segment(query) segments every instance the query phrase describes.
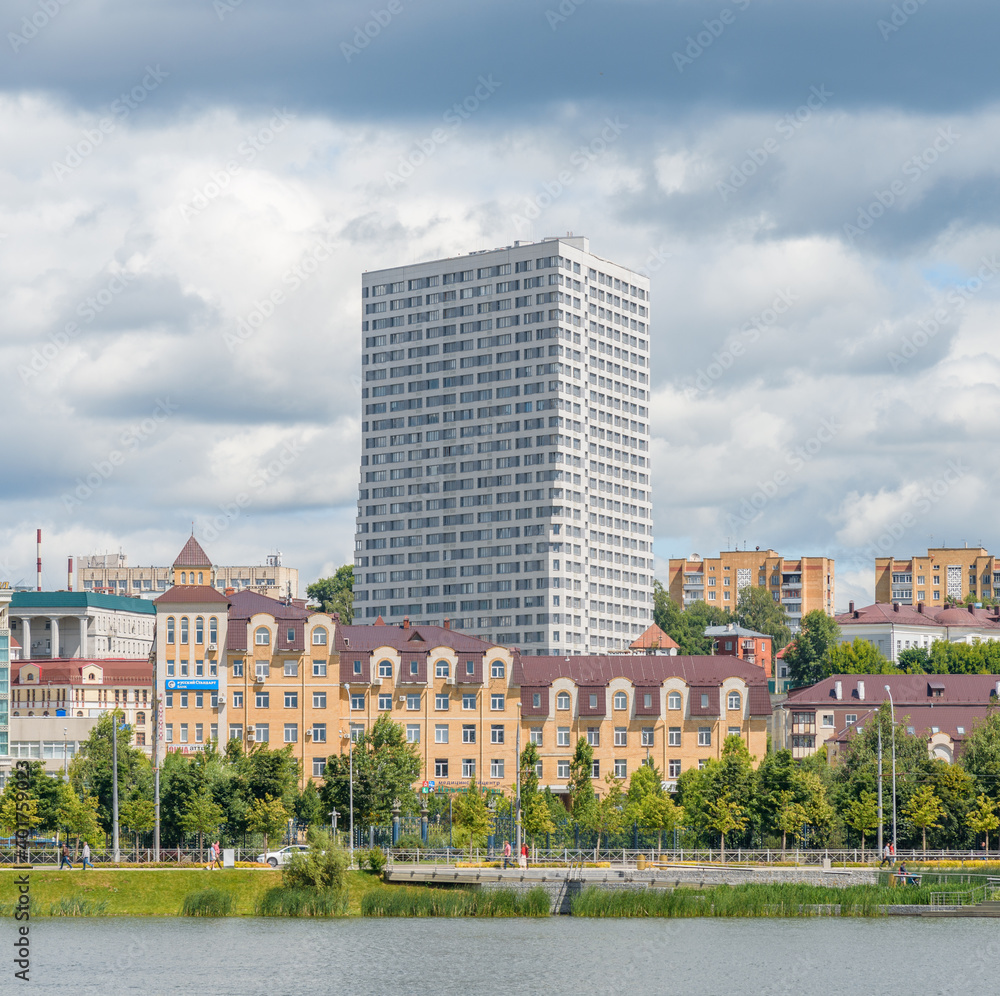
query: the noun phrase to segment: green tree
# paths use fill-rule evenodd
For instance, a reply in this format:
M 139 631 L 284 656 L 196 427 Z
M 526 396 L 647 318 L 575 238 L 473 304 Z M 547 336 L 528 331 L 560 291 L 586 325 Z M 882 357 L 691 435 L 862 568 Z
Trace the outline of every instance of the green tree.
M 772 640 L 772 663 L 775 654 L 787 644 L 792 636 L 787 612 L 782 604 L 774 600 L 769 592 L 764 588 L 753 585 L 747 585 L 740 592 L 736 603 L 735 617 L 738 625 L 770 636 Z
M 644 763 L 635 771 L 631 777 L 627 794 L 626 819 L 648 829 L 658 831 L 658 850 L 662 850 L 663 832 L 671 833 L 683 821 L 683 811 L 663 789 L 661 774 L 653 765 Z
M 809 821 L 804 807 L 800 802 L 796 801 L 794 793 L 790 790 L 785 790 L 780 793 L 778 807 L 776 813 L 776 826 L 780 830 L 782 839 L 782 851 L 784 855 L 787 844 L 787 837 L 790 833 L 795 837 L 802 837 L 802 827 Z
M 821 610 L 813 610 L 803 617 L 800 631 L 785 651 L 783 659 L 789 670 L 789 676 L 795 685 L 811 685 L 827 677 L 825 661 L 828 650 L 838 642 L 840 631 L 836 621 Z
M 355 824 L 360 826 L 383 825 L 389 821 L 394 800 L 399 798 L 405 811 L 416 812 L 417 804 L 413 784 L 420 774 L 421 764 L 416 745 L 407 743 L 403 726 L 393 721 L 388 713 L 382 713 L 370 728 L 359 736 L 353 747 L 353 799 Z M 350 804 L 350 754 L 346 751 L 328 758 L 324 785 L 321 794 L 326 812 L 336 810 L 343 814 L 349 813 Z
M 779 814 L 786 804 L 785 792 L 790 798 L 796 765 L 790 750 L 783 749 L 765 755 L 755 772 L 754 801 L 757 822 L 762 834 L 783 833 L 779 824 Z
M 45 771 L 44 762 L 31 759 L 28 763 L 28 786 L 27 790 L 29 797 L 37 801 L 37 814 L 40 820 L 38 826 L 41 831 L 55 832 L 59 828 L 58 809 L 62 800 L 62 788 L 64 783 L 61 777 L 52 777 Z
M 570 776 L 568 791 L 573 819 L 580 825 L 588 828 L 592 826 L 596 818 L 596 799 L 593 788 L 593 749 L 584 737 L 579 737 L 570 764 Z
M 198 834 L 198 847 L 201 854 L 201 859 L 204 860 L 204 834 L 214 835 L 223 821 L 224 813 L 221 807 L 213 801 L 207 788 L 203 789 L 189 799 L 180 817 L 180 827 L 188 834 Z
M 522 824 L 525 834 L 533 841 L 537 837 L 543 834 L 550 834 L 556 831 L 556 825 L 549 807 L 541 794 L 536 792 L 529 800 L 526 806 L 522 800 Z
M 927 850 L 927 828 L 932 827 L 938 828 L 940 824 L 936 822 L 943 814 L 944 810 L 931 785 L 924 785 L 917 789 L 907 802 L 903 809 L 903 814 L 910 820 L 913 825 L 922 831 L 923 851 Z
M 307 596 L 315 602 L 323 612 L 338 613 L 342 624 L 350 624 L 353 617 L 353 596 L 354 568 L 352 564 L 346 564 L 337 569 L 332 577 L 322 578 L 308 586 L 306 590 Z
M 343 891 L 347 885 L 348 855 L 340 844 L 334 841 L 331 832 L 323 828 L 315 826 L 309 828 L 307 838 L 309 849 L 305 853 L 299 852 L 293 855 L 283 869 L 283 885 L 292 888 L 309 888 L 317 890 Z
M 609 837 L 620 832 L 624 826 L 625 816 L 624 812 L 626 798 L 622 788 L 624 780 L 610 774 L 604 779 L 607 787 L 605 794 L 597 801 L 593 827 L 597 832 L 596 850 L 599 850 L 602 836 Z
M 11 837 L 19 831 L 30 832 L 39 826 L 42 821 L 38 813 L 38 799 L 29 798 L 17 798 L 22 790 L 17 787 L 16 781 L 12 778 L 8 782 L 4 792 L 0 799 L 0 835 Z
M 972 729 L 965 741 L 965 747 L 960 759 L 961 766 L 975 779 L 979 790 L 995 801 L 1000 800 L 1000 780 L 996 777 L 1000 769 L 1000 711 L 990 709 L 985 719 L 973 723 Z
M 849 802 L 845 815 L 846 822 L 861 835 L 861 847 L 864 852 L 866 835 L 878 827 L 878 811 L 876 794 L 870 791 L 862 791 L 860 797 Z
M 709 801 L 707 811 L 707 824 L 709 828 L 720 834 L 721 862 L 725 862 L 726 835 L 738 831 L 744 830 L 748 821 L 745 809 L 736 802 L 729 799 L 726 794 Z
M 698 600 L 683 610 L 671 598 L 661 582 L 654 580 L 654 622 L 678 644 L 682 655 L 709 655 L 712 651 L 712 638 L 705 636 L 704 630 L 710 626 L 724 625 L 733 620 L 728 610 Z
M 468 839 L 470 860 L 475 846 L 484 846 L 493 823 L 493 818 L 482 793 L 475 779 L 472 779 L 465 794 L 454 801 L 454 825 L 456 829 L 454 836 L 460 846 Z
M 61 801 L 58 811 L 58 818 L 60 826 L 65 829 L 67 837 L 74 837 L 78 849 L 81 839 L 95 846 L 102 838 L 102 831 L 99 825 L 97 799 L 91 796 L 78 796 L 71 784 L 62 786 Z
M 927 649 L 922 647 L 911 647 L 900 652 L 898 656 L 898 665 L 901 671 L 913 674 L 930 673 L 930 655 Z
M 845 643 L 830 647 L 826 653 L 825 666 L 827 674 L 896 674 L 900 673 L 881 653 L 872 643 L 859 637 L 849 644 Z
M 296 799 L 294 810 L 296 820 L 308 826 L 325 826 L 330 819 L 324 809 L 321 797 L 314 781 L 310 778 Z
M 945 847 L 963 848 L 969 845 L 969 829 L 966 818 L 975 801 L 975 779 L 958 764 L 949 763 L 941 759 L 934 759 L 930 766 L 931 780 L 935 793 L 941 801 L 944 811 L 941 821 L 942 827 L 939 835 Z
M 155 825 L 155 804 L 151 799 L 133 798 L 122 803 L 119 814 L 121 826 L 133 834 L 136 852 L 138 856 L 139 835 L 151 831 Z
M 989 836 L 990 832 L 1000 827 L 1000 818 L 996 813 L 997 804 L 985 794 L 980 794 L 976 800 L 976 807 L 967 814 L 967 823 L 974 833 L 985 833 L 985 849 L 988 855 L 989 849 Z
M 262 800 L 255 800 L 250 806 L 247 824 L 251 833 L 261 833 L 264 838 L 264 851 L 269 850 L 269 839 L 287 827 L 289 820 L 289 814 L 280 800 L 267 796 Z

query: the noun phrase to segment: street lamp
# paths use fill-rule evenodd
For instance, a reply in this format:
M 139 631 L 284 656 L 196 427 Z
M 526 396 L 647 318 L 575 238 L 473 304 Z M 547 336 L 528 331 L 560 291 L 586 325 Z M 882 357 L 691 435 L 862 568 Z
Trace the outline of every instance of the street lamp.
M 521 701 L 516 701 L 517 714 L 516 737 L 516 798 L 515 819 L 516 841 L 516 854 L 519 861 L 520 859 L 522 840 L 521 807 L 521 761 L 520 742 L 521 720 Z
M 67 742 L 68 728 L 64 727 L 64 781 L 68 783 L 68 746 Z
M 896 765 L 895 742 L 894 736 L 895 732 L 894 705 L 891 693 L 890 687 L 887 683 L 884 687 L 889 696 L 891 713 L 892 731 L 891 730 L 892 772 L 893 822 L 893 851 L 896 852 L 897 842 L 896 790 Z
M 354 834 L 353 809 L 353 737 L 351 736 L 350 721 L 347 736 L 349 743 L 349 825 L 350 842 L 349 846 L 350 862 L 350 866 L 353 867 Z M 350 687 L 349 683 L 344 683 L 343 688 L 347 693 L 350 706 Z M 341 736 L 343 739 L 343 731 L 341 731 Z

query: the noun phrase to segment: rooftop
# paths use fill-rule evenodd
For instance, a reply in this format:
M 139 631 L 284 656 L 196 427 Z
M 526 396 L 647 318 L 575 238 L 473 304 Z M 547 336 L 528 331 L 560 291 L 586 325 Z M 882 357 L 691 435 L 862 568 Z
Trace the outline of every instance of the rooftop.
M 16 609 L 41 611 L 47 609 L 66 608 L 85 609 L 89 607 L 146 614 L 155 614 L 155 609 L 149 600 L 124 596 L 82 591 L 77 592 L 63 591 L 42 592 L 32 591 L 15 591 L 10 603 L 10 611 L 16 616 Z
M 173 567 L 188 568 L 192 567 L 211 568 L 213 564 L 192 533 L 174 562 Z

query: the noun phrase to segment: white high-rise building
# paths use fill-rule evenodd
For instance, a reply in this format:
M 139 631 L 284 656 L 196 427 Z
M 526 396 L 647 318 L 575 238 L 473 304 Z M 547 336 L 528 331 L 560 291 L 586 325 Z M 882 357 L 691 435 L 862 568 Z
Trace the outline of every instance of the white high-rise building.
M 647 628 L 652 618 L 653 567 L 649 445 L 649 280 L 643 275 L 590 254 L 587 238 L 569 236 L 367 273 L 362 281 L 363 324 L 362 450 L 355 561 L 355 620 L 442 624 L 533 654 L 582 654 L 624 648 Z

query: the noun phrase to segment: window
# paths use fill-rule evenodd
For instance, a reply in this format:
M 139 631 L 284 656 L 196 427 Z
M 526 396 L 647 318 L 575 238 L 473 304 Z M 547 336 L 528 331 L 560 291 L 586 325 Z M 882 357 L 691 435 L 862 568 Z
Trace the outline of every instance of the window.
M 707 709 L 709 706 L 709 698 L 708 694 L 702 693 L 700 698 L 701 704 L 701 709 Z
M 447 778 L 449 768 L 448 763 L 448 759 L 435 759 L 435 774 L 436 778 Z
M 627 746 L 627 727 L 615 727 L 614 732 L 614 746 Z
M 537 746 L 542 746 L 543 742 L 543 727 L 532 727 L 529 732 L 529 742 L 534 744 Z
M 312 667 L 312 675 L 315 677 L 323 677 L 327 676 L 327 663 L 323 661 L 314 660 Z
M 474 758 L 463 758 L 462 763 L 462 777 L 466 779 L 470 779 L 475 777 L 476 767 L 476 763 Z
M 380 693 L 378 696 L 378 709 L 381 711 L 390 711 L 392 707 L 392 693 Z
M 504 759 L 491 759 L 491 777 L 495 779 L 500 779 L 504 778 L 504 769 L 505 771 Z
M 261 724 L 259 723 L 255 725 L 254 730 L 255 742 L 262 743 L 269 743 L 269 724 Z
M 504 744 L 504 726 L 501 724 L 491 724 L 491 743 L 496 744 Z
M 845 714 L 845 725 L 852 725 L 856 724 L 857 720 L 857 714 Z M 962 733 L 965 730 L 959 729 L 958 732 Z
M 681 759 L 670 759 L 668 762 L 668 777 L 675 778 L 679 777 L 681 773 Z
M 501 693 L 502 694 L 491 694 L 491 711 L 503 711 L 505 708 L 505 695 Z
M 711 746 L 711 727 L 698 727 L 698 746 Z
M 446 744 L 449 742 L 448 735 L 449 729 L 447 724 L 436 724 L 435 729 L 435 743 L 442 744 Z
M 589 708 L 595 711 L 598 707 L 598 695 L 595 693 L 589 693 Z
M 834 728 L 834 714 L 822 714 L 822 726 L 828 728 Z
M 681 727 L 670 727 L 668 730 L 668 746 L 681 746 Z
M 324 628 L 314 628 L 312 635 L 312 644 L 315 646 L 323 646 L 327 645 L 328 634 Z
M 243 740 L 243 728 L 242 724 L 231 724 L 229 728 L 229 740 L 235 739 L 241 741 Z
M 199 692 L 195 694 L 195 706 L 198 708 L 202 708 L 204 704 L 204 693 Z
M 327 704 L 326 692 L 314 692 L 312 702 L 314 709 L 325 709 Z
M 648 747 L 654 746 L 654 727 L 643 727 L 641 730 L 641 746 Z
M 476 742 L 476 726 L 473 724 L 463 724 L 462 731 L 462 742 L 467 744 Z
M 739 692 L 731 691 L 728 695 L 727 705 L 729 710 L 741 710 L 741 697 Z
M 284 663 L 283 674 L 287 677 L 298 677 L 298 663 L 295 661 L 286 660 Z
M 180 736 L 179 737 L 180 743 L 188 743 L 188 723 L 181 723 L 179 728 L 180 732 Z
M 255 705 L 257 709 L 265 709 L 269 708 L 269 692 L 263 691 L 259 691 L 255 693 Z
M 244 701 L 244 693 L 241 691 L 233 691 L 233 697 L 232 704 L 234 708 L 242 708 Z
M 435 676 L 438 678 L 448 678 L 450 674 L 450 663 L 446 660 L 438 660 L 435 665 Z
M 435 695 L 435 709 L 438 711 L 448 711 L 450 704 L 450 698 L 448 693 L 439 693 Z
M 235 660 L 233 663 L 233 678 L 242 677 L 244 673 L 244 662 L 241 660 Z
M 615 759 L 614 764 L 614 777 L 623 779 L 627 777 L 627 761 L 624 759 Z
M 594 760 L 592 764 L 592 779 L 600 779 L 600 760 Z
M 181 617 L 181 627 L 180 640 L 181 644 L 188 644 L 189 640 L 189 621 L 187 617 Z
M 568 710 L 570 707 L 570 696 L 568 692 L 563 691 L 558 693 L 556 700 L 556 708 L 559 710 Z
M 195 645 L 204 645 L 204 617 L 198 616 L 195 621 Z
M 351 711 L 363 711 L 365 707 L 365 697 L 364 693 L 351 693 L 350 699 L 351 703 Z
M 166 743 L 173 743 L 173 724 L 168 722 L 165 726 L 165 739 Z
M 536 709 L 541 708 L 541 693 L 536 692 L 532 694 L 532 707 Z
M 727 730 L 727 736 L 735 736 L 739 737 L 741 735 L 741 731 L 739 726 L 729 726 Z
M 175 621 L 174 617 L 168 617 L 166 623 L 166 642 L 169 644 L 175 644 Z
M 570 727 L 557 727 L 557 746 L 566 747 L 570 746 Z
M 353 662 L 353 674 L 358 675 L 362 675 L 362 664 L 361 660 L 355 659 Z
M 419 711 L 420 705 L 421 695 L 418 693 L 414 694 L 406 694 L 406 707 L 407 711 Z
M 668 695 L 667 700 L 667 708 L 671 710 L 681 710 L 681 696 L 679 692 L 675 691 L 671 691 Z
M 628 706 L 627 694 L 623 691 L 619 691 L 614 694 L 613 701 L 613 708 L 616 710 L 626 710 Z
M 406 724 L 406 739 L 408 743 L 416 744 L 420 742 L 420 728 L 419 724 Z
M 643 693 L 643 706 L 646 710 L 652 708 L 653 702 L 653 698 L 652 693 Z
M 475 670 L 474 661 L 468 660 L 466 663 L 466 672 L 467 676 L 474 676 Z
M 417 676 L 419 673 L 419 662 L 416 660 L 410 660 L 410 676 Z
M 562 779 L 568 779 L 570 776 L 570 760 L 557 760 L 557 778 Z
M 270 645 L 270 630 L 266 627 L 258 627 L 255 632 L 255 644 L 261 646 Z
M 214 616 L 209 619 L 209 642 L 212 644 L 217 644 L 218 640 L 218 619 Z
M 284 708 L 298 708 L 298 693 L 294 692 L 284 691 Z
M 325 757 L 314 757 L 312 763 L 312 773 L 313 777 L 322 777 L 325 775 L 325 771 L 327 760 Z
M 384 677 L 392 678 L 392 663 L 387 660 L 381 660 L 378 665 L 378 673 L 379 677 Z
M 587 741 L 590 746 L 600 746 L 600 731 L 599 727 L 588 727 L 587 732 Z
M 284 743 L 296 743 L 298 740 L 298 728 L 296 723 L 286 723 L 284 726 Z
M 355 723 L 351 722 L 349 730 L 350 738 L 355 744 L 364 732 L 364 724 L 360 723 Z
M 491 665 L 491 678 L 505 678 L 505 663 L 501 660 L 494 660 Z
M 462 700 L 462 708 L 466 711 L 474 711 L 476 708 L 476 693 L 463 693 Z
M 314 723 L 312 727 L 312 735 L 314 743 L 325 743 L 327 734 L 327 725 L 324 723 Z

